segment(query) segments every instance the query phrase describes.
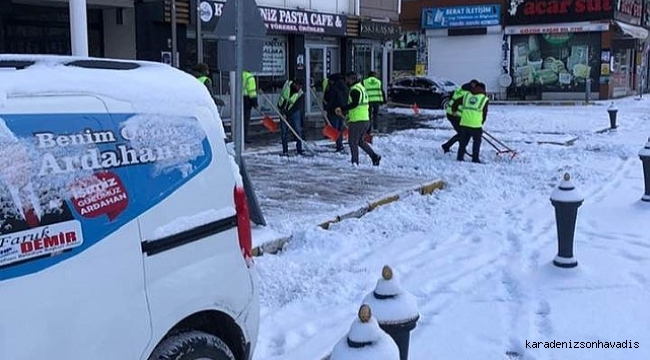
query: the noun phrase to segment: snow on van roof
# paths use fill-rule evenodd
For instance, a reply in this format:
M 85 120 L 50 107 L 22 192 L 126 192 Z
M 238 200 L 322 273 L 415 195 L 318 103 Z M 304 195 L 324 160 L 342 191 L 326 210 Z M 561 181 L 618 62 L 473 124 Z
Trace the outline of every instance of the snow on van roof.
M 1 54 L 0 59 L 0 99 L 18 95 L 55 94 L 93 94 L 130 102 L 137 112 L 175 113 L 194 106 L 201 105 L 211 107 L 217 117 L 218 113 L 213 100 L 203 85 L 191 75 L 162 63 L 138 61 L 41 55 L 9 55 Z

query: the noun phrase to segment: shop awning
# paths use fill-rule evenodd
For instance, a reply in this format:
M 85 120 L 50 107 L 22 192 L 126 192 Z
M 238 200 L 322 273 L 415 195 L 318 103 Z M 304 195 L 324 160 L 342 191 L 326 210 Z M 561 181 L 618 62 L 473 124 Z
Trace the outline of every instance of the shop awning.
M 647 38 L 649 33 L 648 30 L 645 29 L 641 27 L 628 24 L 617 21 L 613 22 L 620 28 L 622 32 L 634 38 L 643 40 Z

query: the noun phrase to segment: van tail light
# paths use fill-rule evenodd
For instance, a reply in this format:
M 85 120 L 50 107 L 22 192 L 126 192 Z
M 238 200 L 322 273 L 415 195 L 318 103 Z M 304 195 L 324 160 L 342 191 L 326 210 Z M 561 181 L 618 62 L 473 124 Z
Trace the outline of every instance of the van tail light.
M 240 186 L 235 186 L 234 191 L 234 197 L 237 221 L 237 225 L 239 244 L 246 263 L 248 267 L 251 267 L 253 263 L 252 254 L 252 233 L 249 213 L 245 189 Z

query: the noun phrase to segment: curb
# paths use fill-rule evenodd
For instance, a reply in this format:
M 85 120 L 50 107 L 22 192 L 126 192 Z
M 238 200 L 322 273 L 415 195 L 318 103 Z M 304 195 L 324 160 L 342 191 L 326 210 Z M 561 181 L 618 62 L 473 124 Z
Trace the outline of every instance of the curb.
M 328 230 L 332 224 L 340 222 L 347 219 L 356 218 L 360 218 L 366 214 L 380 207 L 397 201 L 409 194 L 413 192 L 417 192 L 423 196 L 430 195 L 437 190 L 442 190 L 447 184 L 441 180 L 435 180 L 435 181 L 419 185 L 419 186 L 405 190 L 399 192 L 368 203 L 360 208 L 338 216 L 332 219 L 317 225 L 322 228 Z M 275 254 L 284 250 L 286 246 L 292 239 L 292 235 L 283 237 L 269 241 L 257 246 L 252 249 L 252 253 L 255 258 L 266 254 Z

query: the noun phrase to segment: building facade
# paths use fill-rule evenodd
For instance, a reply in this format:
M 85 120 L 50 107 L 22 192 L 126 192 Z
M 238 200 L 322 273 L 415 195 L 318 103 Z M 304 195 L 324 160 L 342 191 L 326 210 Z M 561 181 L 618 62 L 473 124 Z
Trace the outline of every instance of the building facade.
M 52 0 L 1 0 L 0 5 L 0 53 L 21 53 L 66 55 L 71 53 L 69 17 L 69 7 L 67 2 Z M 88 8 L 88 30 L 89 56 L 129 59 L 136 59 L 135 22 L 134 0 L 87 0 Z
M 377 72 L 385 88 L 392 78 L 393 58 L 393 45 L 400 35 L 401 31 L 399 23 L 400 2 L 393 0 L 360 0 L 360 15 L 349 18 L 348 34 L 350 53 L 350 68 L 362 76 L 366 76 L 371 71 Z
M 643 28 L 644 6 L 647 12 L 648 2 L 643 0 L 602 0 L 576 1 L 568 3 L 554 3 L 544 0 L 518 0 L 510 2 L 505 21 L 505 31 L 510 43 L 510 71 L 512 82 L 508 89 L 508 98 L 553 100 L 560 99 L 608 99 L 631 95 L 644 87 L 643 79 L 647 77 L 647 48 L 648 30 Z

